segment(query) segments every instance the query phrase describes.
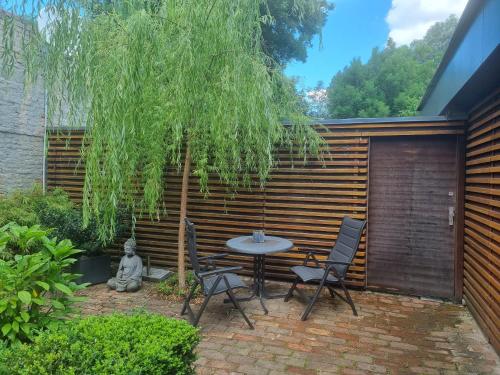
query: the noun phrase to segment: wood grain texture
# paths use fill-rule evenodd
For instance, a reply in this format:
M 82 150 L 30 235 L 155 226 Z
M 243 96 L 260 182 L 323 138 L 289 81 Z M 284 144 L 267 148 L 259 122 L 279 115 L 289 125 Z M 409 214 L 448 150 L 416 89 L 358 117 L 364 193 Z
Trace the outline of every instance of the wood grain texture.
M 497 351 L 500 352 L 500 219 L 500 90 L 482 103 L 471 113 L 466 137 L 467 141 L 466 152 L 464 253 L 464 297 L 469 308 Z
M 294 241 L 295 246 L 291 251 L 270 257 L 268 261 L 267 276 L 281 279 L 292 278 L 288 268 L 302 261 L 306 250 L 329 251 L 337 237 L 342 217 L 346 215 L 363 220 L 367 215 L 368 166 L 368 150 L 371 137 L 422 134 L 463 134 L 463 123 L 458 121 L 453 122 L 437 121 L 428 123 L 402 122 L 379 124 L 335 124 L 316 127 L 326 140 L 330 154 L 323 160 L 310 160 L 306 163 L 290 154 L 288 150 L 278 152 L 279 164 L 273 171 L 270 179 L 264 190 L 256 182 L 250 191 L 242 191 L 232 197 L 219 182 L 216 176 L 210 176 L 210 194 L 206 197 L 200 193 L 196 177 L 191 177 L 187 204 L 188 215 L 197 226 L 199 246 L 202 254 L 226 252 L 225 241 L 230 238 L 249 234 L 256 229 L 264 229 L 266 233 L 285 237 Z M 141 255 L 150 256 L 153 264 L 174 267 L 177 262 L 177 233 L 179 218 L 181 179 L 176 170 L 170 169 L 166 171 L 167 187 L 164 196 L 166 214 L 154 220 L 144 218 L 137 220 L 136 237 Z M 73 131 L 69 133 L 52 134 L 49 139 L 48 164 L 48 186 L 52 188 L 58 186 L 64 188 L 75 202 L 80 202 L 84 176 L 83 164 L 80 164 L 80 148 L 83 137 L 82 132 Z M 350 269 L 348 282 L 351 286 L 364 287 L 366 283 L 366 237 L 363 236 L 354 264 Z M 244 265 L 243 273 L 251 275 L 253 258 L 232 254 L 221 265 Z M 120 250 L 117 246 L 109 251 L 117 258 Z
M 455 238 L 455 227 L 448 224 L 448 208 L 456 205 L 457 176 L 456 157 L 457 141 L 456 137 L 426 137 L 384 138 L 372 140 L 370 155 L 370 184 L 369 229 L 370 246 L 368 256 L 368 287 L 376 289 L 389 290 L 422 296 L 441 297 L 451 299 L 455 292 L 454 268 Z

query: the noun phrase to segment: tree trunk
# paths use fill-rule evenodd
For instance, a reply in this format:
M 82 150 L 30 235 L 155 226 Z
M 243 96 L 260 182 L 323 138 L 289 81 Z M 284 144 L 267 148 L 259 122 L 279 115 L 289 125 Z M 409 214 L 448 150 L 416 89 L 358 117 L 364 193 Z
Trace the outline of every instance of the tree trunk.
M 184 219 L 186 218 L 187 210 L 187 204 L 189 183 L 189 179 L 191 163 L 190 151 L 189 146 L 187 146 L 184 166 L 183 173 L 181 194 L 180 215 L 179 223 L 178 240 L 178 278 L 179 288 L 183 290 L 186 286 L 185 267 L 185 223 Z

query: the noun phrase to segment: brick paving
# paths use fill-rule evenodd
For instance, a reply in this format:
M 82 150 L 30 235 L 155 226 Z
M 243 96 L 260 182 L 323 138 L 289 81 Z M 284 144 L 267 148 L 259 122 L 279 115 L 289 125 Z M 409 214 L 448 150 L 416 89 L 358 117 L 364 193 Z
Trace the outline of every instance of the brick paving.
M 264 315 L 256 300 L 242 304 L 255 326 L 255 330 L 249 330 L 240 315 L 229 304 L 222 305 L 222 296 L 215 297 L 208 306 L 200 323 L 203 338 L 198 348 L 197 374 L 251 374 L 262 375 L 295 374 L 311 375 L 342 374 L 350 375 L 365 374 L 500 374 L 500 359 L 487 342 L 465 307 L 453 304 L 410 297 L 368 292 L 353 291 L 352 295 L 360 316 L 354 317 L 348 305 L 338 299 L 333 300 L 326 294 L 320 299 L 306 323 L 299 320 L 305 305 L 296 297 L 286 304 L 281 300 L 266 300 L 270 315 Z M 98 314 L 116 311 L 128 311 L 139 308 L 173 317 L 179 317 L 181 303 L 167 301 L 156 293 L 154 284 L 146 283 L 142 290 L 132 295 L 108 291 L 105 285 L 92 286 L 84 293 L 89 296 L 83 308 L 84 314 Z M 272 282 L 271 288 L 284 292 L 289 285 Z

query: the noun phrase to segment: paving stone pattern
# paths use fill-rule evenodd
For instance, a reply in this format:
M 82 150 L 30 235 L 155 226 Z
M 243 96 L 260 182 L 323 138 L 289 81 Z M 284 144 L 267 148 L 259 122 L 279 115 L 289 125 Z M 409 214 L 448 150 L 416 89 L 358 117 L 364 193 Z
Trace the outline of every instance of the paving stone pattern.
M 353 291 L 353 297 L 360 316 L 354 317 L 348 305 L 338 299 L 332 300 L 327 294 L 323 295 L 306 322 L 299 320 L 305 303 L 296 297 L 286 304 L 283 300 L 268 300 L 269 315 L 264 315 L 256 299 L 243 305 L 255 325 L 256 330 L 249 330 L 238 312 L 222 302 L 223 296 L 217 296 L 212 300 L 200 322 L 203 337 L 198 349 L 197 374 L 254 374 L 258 375 L 301 374 L 305 375 L 340 374 L 352 375 L 363 374 L 500 374 L 500 363 L 499 358 L 480 331 L 477 325 L 465 307 L 453 304 L 410 297 L 359 291 Z M 179 317 L 181 303 L 169 302 L 157 294 L 153 284 L 146 283 L 144 288 L 132 296 L 107 290 L 105 285 L 91 286 L 85 293 L 89 297 L 82 310 L 84 314 L 99 314 L 117 311 L 128 311 L 139 308 L 173 317 Z M 285 291 L 288 284 L 272 283 L 271 289 Z

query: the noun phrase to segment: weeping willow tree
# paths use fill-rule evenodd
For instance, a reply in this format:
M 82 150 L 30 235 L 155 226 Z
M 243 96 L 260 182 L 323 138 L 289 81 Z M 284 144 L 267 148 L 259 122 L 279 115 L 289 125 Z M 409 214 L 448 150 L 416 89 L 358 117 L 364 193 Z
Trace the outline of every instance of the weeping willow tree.
M 61 1 L 0 0 L 10 15 L 3 20 L 4 70 L 8 72 L 18 57 L 25 61 L 28 83 L 42 76 L 48 95 L 48 120 L 53 126 L 86 127 L 82 156 L 86 170 L 83 195 L 84 219 L 96 216 L 103 240 L 113 236 L 119 206 L 126 206 L 133 214 L 133 223 L 138 212 L 158 219 L 164 207 L 163 196 L 168 187 L 164 178 L 167 167 L 174 166 L 183 173 L 179 236 L 179 280 L 184 281 L 184 222 L 189 175 L 198 176 L 200 191 L 209 194 L 209 176 L 215 175 L 232 191 L 249 187 L 255 175 L 263 186 L 275 162 L 276 147 L 289 146 L 303 155 L 318 154 L 323 140 L 306 123 L 298 108 L 298 102 L 291 83 L 284 77 L 281 68 L 262 52 L 262 26 L 274 22 L 269 15 L 262 16 L 261 7 L 266 5 L 265 0 L 165 0 Z M 306 0 L 297 0 L 291 12 L 301 13 L 311 3 Z M 16 56 L 16 43 L 20 44 L 20 56 Z M 282 126 L 285 118 L 290 125 Z

